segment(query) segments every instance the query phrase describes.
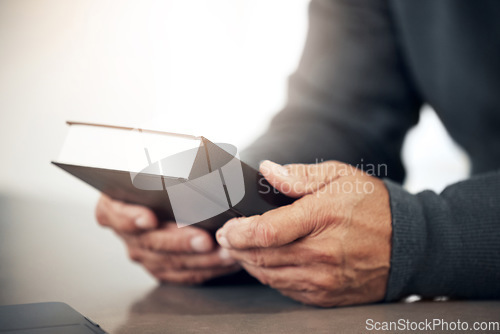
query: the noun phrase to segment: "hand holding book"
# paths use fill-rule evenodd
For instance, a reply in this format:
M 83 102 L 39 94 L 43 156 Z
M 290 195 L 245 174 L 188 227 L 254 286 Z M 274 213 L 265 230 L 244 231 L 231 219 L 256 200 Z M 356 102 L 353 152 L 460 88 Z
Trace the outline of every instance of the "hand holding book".
M 96 216 L 99 223 L 114 230 L 125 242 L 131 259 L 140 263 L 156 278 L 162 281 L 194 284 L 241 270 L 239 264 L 229 256 L 229 251 L 219 248 L 212 234 L 228 220 L 235 217 L 259 214 L 282 205 L 290 204 L 294 200 L 274 191 L 259 172 L 239 160 L 234 146 L 226 144 L 214 144 L 205 138 L 146 130 L 81 123 L 69 123 L 71 127 L 64 146 L 56 165 L 103 192 L 96 209 Z
M 69 123 L 71 126 L 65 144 L 57 162 L 53 163 L 116 200 L 148 207 L 152 210 L 160 221 L 175 221 L 179 227 L 193 224 L 213 232 L 231 218 L 261 214 L 276 207 L 292 203 L 292 199 L 274 190 L 259 172 L 238 159 L 236 147 L 228 144 L 215 144 L 203 137 L 113 126 L 83 123 Z
M 160 224 L 152 211 L 145 207 L 113 200 L 106 195 L 102 195 L 96 207 L 96 216 L 100 225 L 113 229 L 122 238 L 127 248 L 130 259 L 139 263 L 152 275 L 158 280 L 175 283 L 190 284 L 198 284 L 217 277 L 239 271 L 241 268 L 234 259 L 230 258 L 227 251 L 220 248 L 210 234 L 206 231 L 193 225 L 182 228 L 178 228 L 174 222 Z

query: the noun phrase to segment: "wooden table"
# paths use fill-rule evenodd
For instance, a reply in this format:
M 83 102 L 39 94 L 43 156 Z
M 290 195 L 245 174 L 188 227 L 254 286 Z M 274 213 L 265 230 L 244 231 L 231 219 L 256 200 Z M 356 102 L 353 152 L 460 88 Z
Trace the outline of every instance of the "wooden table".
M 0 305 L 49 301 L 61 301 L 67 303 L 99 324 L 110 333 L 361 333 L 376 332 L 367 330 L 367 321 L 421 321 L 439 319 L 450 322 L 467 321 L 470 327 L 475 321 L 500 322 L 500 301 L 466 301 L 399 303 L 325 309 L 310 307 L 295 302 L 264 286 L 253 284 L 227 285 L 215 285 L 199 287 L 184 287 L 169 285 L 160 286 L 137 265 L 128 260 L 123 246 L 111 231 L 100 228 L 95 222 L 93 202 L 83 205 L 55 202 L 48 198 L 44 201 L 0 196 Z

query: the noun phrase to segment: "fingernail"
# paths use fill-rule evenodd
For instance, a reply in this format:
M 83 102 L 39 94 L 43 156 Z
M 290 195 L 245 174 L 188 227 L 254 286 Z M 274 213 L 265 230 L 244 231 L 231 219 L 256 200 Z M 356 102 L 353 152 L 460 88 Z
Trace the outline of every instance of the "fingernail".
M 211 245 L 209 241 L 203 236 L 195 236 L 190 240 L 190 244 L 192 248 L 194 251 L 202 253 L 203 252 L 207 252 L 211 250 Z
M 141 216 L 135 219 L 135 224 L 138 228 L 143 229 L 149 229 L 154 227 L 154 222 L 153 222 L 145 217 L 143 216 Z
M 221 248 L 219 252 L 219 257 L 223 260 L 233 260 L 227 248 Z M 234 263 L 236 261 L 230 261 Z
M 275 174 L 277 174 L 285 177 L 289 176 L 289 172 L 288 169 L 283 166 L 268 160 L 264 161 L 263 163 L 265 167 L 267 164 L 267 168 L 273 172 Z

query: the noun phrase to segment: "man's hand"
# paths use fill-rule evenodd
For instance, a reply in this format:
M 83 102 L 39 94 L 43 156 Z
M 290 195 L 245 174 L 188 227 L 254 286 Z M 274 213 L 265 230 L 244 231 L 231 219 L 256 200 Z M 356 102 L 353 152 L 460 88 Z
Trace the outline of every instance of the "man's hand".
M 227 222 L 216 234 L 217 240 L 221 246 L 228 250 L 231 257 L 239 260 L 244 268 L 263 283 L 277 289 L 283 294 L 301 302 L 324 307 L 375 302 L 382 300 L 385 295 L 390 265 L 391 237 L 391 216 L 388 193 L 382 181 L 348 165 L 333 161 L 314 165 L 293 165 L 281 166 L 265 160 L 261 165 L 261 172 L 274 188 L 289 196 L 299 198 L 293 204 L 270 211 L 262 215 L 245 218 L 236 218 Z
M 154 213 L 145 207 L 127 204 L 113 200 L 103 194 L 98 203 L 96 209 L 96 218 L 101 225 L 112 228 L 125 242 L 131 259 L 142 264 L 154 277 L 161 281 L 186 284 L 198 284 L 210 279 L 237 271 L 241 269 L 234 259 L 230 257 L 227 251 L 217 246 L 211 236 L 204 230 L 191 226 L 178 228 L 175 223 L 167 222 L 160 227 Z

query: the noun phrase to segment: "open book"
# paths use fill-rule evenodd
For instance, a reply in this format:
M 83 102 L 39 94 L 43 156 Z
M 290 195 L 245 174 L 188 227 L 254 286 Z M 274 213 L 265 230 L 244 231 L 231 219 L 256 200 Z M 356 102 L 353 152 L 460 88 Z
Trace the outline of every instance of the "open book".
M 79 178 L 114 199 L 146 206 L 152 209 L 161 221 L 175 221 L 179 227 L 194 224 L 213 232 L 233 217 L 261 214 L 276 207 L 293 203 L 292 199 L 274 190 L 260 173 L 239 159 L 236 147 L 229 144 L 216 144 L 203 137 L 106 125 L 72 122 L 68 122 L 70 127 L 65 143 L 57 160 L 52 163 Z

